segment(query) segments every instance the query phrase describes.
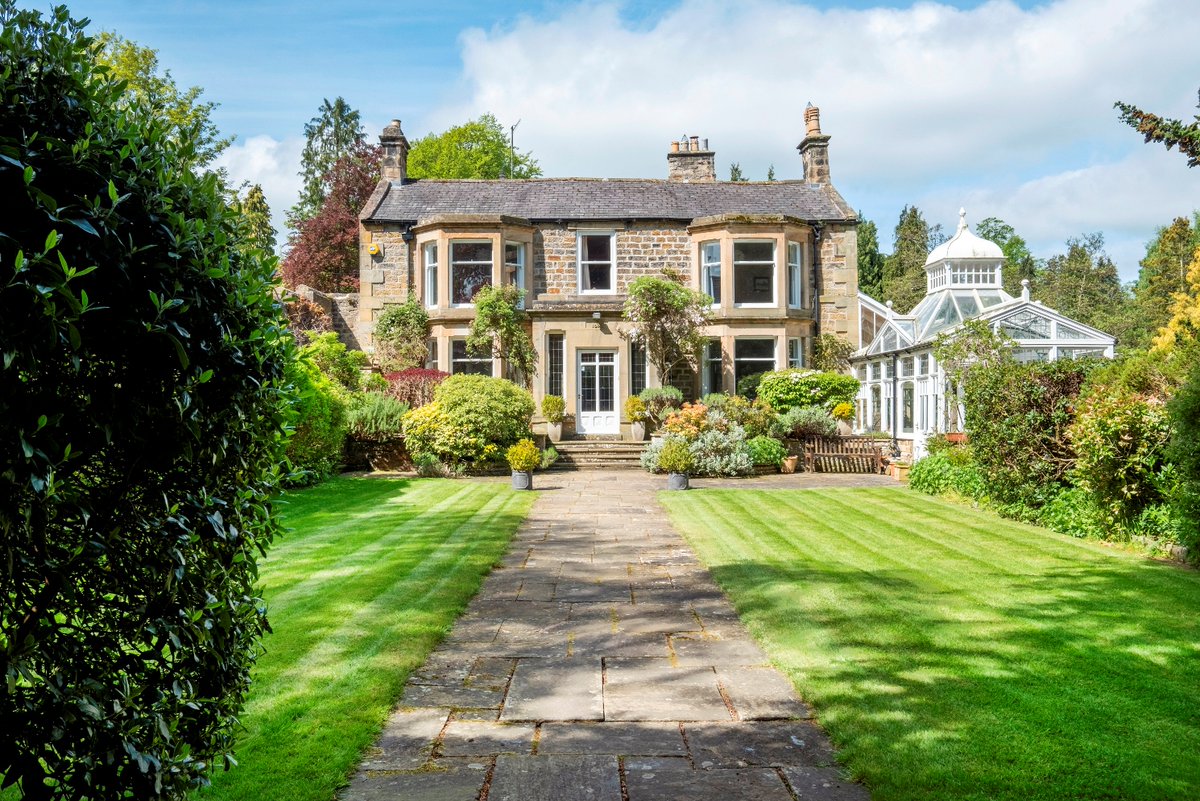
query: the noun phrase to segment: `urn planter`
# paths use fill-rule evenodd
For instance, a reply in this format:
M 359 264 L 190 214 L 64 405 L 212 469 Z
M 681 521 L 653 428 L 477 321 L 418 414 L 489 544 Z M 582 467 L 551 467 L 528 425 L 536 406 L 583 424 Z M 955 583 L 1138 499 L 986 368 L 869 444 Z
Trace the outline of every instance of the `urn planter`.
M 515 490 L 532 490 L 532 481 L 533 471 L 525 471 L 513 470 L 511 474 L 512 488 Z
M 644 422 L 634 422 L 630 424 L 630 430 L 631 440 L 635 442 L 641 442 L 645 440 L 646 434 L 646 428 Z
M 685 473 L 669 473 L 667 486 L 669 490 L 685 490 L 689 489 L 689 476 Z
M 556 422 L 547 422 L 546 426 L 548 439 L 554 443 L 562 442 L 562 421 Z

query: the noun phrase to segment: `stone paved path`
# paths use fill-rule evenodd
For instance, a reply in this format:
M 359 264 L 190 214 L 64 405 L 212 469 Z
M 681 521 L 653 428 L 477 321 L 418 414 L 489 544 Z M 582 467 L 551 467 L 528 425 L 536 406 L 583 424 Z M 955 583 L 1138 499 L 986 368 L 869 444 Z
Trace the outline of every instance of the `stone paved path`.
M 410 679 L 400 704 L 343 797 L 346 801 L 621 801 L 710 801 L 866 801 L 867 790 L 840 777 L 829 742 L 789 684 L 751 640 L 725 597 L 669 522 L 654 497 L 664 480 L 631 471 L 538 475 L 539 498 L 505 558 L 444 641 Z

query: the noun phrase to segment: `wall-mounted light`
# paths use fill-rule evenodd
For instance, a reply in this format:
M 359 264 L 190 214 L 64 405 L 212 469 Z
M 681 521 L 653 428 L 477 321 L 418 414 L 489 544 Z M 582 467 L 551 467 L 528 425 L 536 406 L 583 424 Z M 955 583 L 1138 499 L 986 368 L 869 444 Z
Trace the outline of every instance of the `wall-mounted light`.
M 601 313 L 602 312 L 596 311 L 592 313 L 592 318 L 594 323 L 598 328 L 602 328 Z

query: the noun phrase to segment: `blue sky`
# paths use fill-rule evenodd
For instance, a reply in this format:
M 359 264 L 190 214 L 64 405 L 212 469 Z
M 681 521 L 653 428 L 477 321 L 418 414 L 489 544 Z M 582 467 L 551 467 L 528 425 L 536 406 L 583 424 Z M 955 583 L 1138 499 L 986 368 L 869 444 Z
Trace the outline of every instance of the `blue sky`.
M 1192 118 L 1200 79 L 1200 13 L 1170 0 L 1055 0 L 1039 3 L 901 3 L 684 0 L 676 3 L 502 2 L 217 2 L 78 0 L 69 4 L 74 14 L 156 50 L 179 84 L 204 86 L 206 99 L 220 103 L 214 121 L 238 140 L 221 161 L 235 179 L 262 183 L 278 219 L 295 198 L 303 126 L 325 97 L 342 96 L 359 111 L 372 139 L 390 118 L 400 117 L 410 138 L 492 111 L 506 124 L 521 119 L 516 144 L 535 153 L 547 176 L 659 177 L 664 174 L 667 143 L 685 132 L 710 138 L 723 178 L 735 160 L 751 178 L 762 178 L 771 164 L 780 178 L 798 177 L 803 106 L 810 100 L 821 107 L 835 183 L 848 201 L 878 223 L 885 250 L 902 206 L 916 203 L 930 220 L 952 230 L 961 204 L 972 221 L 997 215 L 1016 227 L 1042 257 L 1061 251 L 1066 237 L 1102 230 L 1125 279 L 1131 279 L 1153 229 L 1200 206 L 1200 170 L 1189 171 L 1182 156 L 1148 145 L 1116 119 L 1112 101 L 1129 100 L 1175 117 Z

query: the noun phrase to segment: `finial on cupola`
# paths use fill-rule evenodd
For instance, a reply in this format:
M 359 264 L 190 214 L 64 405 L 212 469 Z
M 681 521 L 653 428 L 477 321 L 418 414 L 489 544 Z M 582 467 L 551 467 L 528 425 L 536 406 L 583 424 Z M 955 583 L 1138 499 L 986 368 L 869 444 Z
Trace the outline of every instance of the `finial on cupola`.
M 960 232 L 967 228 L 966 216 L 966 212 L 964 207 L 960 207 L 959 214 L 959 221 L 957 230 Z

